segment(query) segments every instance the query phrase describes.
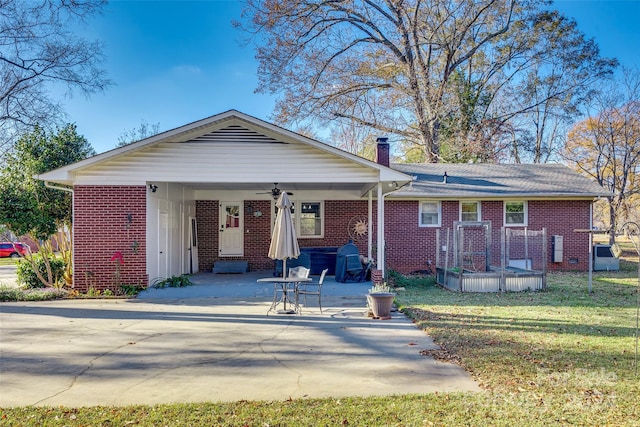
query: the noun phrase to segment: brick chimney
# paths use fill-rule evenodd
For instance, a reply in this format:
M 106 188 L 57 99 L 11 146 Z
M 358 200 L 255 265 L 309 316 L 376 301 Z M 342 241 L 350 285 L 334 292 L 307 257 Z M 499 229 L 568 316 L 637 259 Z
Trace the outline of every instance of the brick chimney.
M 389 167 L 390 162 L 390 146 L 388 142 L 388 138 L 384 137 L 378 137 L 376 141 L 377 141 L 376 162 L 381 165 Z

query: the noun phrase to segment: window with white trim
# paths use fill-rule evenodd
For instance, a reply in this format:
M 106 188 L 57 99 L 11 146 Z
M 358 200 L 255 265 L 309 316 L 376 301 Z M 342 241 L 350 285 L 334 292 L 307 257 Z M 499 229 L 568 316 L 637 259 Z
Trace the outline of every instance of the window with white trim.
M 460 201 L 460 221 L 465 221 L 476 222 L 481 221 L 481 203 L 474 201 Z
M 527 226 L 527 201 L 504 201 L 504 226 Z
M 323 202 L 303 202 L 291 200 L 292 205 L 290 210 L 296 233 L 298 238 L 322 238 L 324 235 L 324 223 Z M 278 210 L 274 202 L 273 220 L 274 224 Z
M 318 237 L 323 237 L 323 206 L 322 202 L 301 202 L 298 204 L 299 210 L 298 209 L 299 215 L 296 224 L 299 231 L 299 237 L 303 238 Z
M 438 201 L 421 201 L 419 207 L 420 205 L 419 214 L 419 226 L 424 227 L 436 227 L 440 226 L 441 222 L 441 203 Z

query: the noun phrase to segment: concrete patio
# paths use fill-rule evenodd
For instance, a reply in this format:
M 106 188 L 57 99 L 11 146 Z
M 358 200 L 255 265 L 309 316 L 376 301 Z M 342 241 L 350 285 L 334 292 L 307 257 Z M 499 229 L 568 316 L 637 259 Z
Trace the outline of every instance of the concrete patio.
M 184 402 L 253 400 L 282 400 L 294 398 L 359 396 L 481 390 L 463 369 L 456 365 L 439 362 L 420 354 L 421 350 L 436 348 L 432 340 L 402 314 L 394 313 L 391 320 L 374 320 L 366 316 L 366 293 L 371 283 L 341 284 L 328 277 L 323 292 L 323 315 L 314 305 L 302 310 L 302 315 L 266 314 L 273 295 L 273 285 L 258 285 L 255 280 L 270 273 L 238 275 L 197 274 L 193 278 L 195 285 L 184 288 L 150 289 L 135 299 L 105 299 L 12 303 L 0 303 L 0 406 L 49 405 L 79 406 L 145 404 Z

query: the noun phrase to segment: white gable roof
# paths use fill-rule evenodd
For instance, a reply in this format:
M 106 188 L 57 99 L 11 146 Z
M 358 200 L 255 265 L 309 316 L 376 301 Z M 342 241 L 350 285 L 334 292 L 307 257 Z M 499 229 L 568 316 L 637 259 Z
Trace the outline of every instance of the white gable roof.
M 411 180 L 410 176 L 344 151 L 231 109 L 224 113 L 210 117 L 92 157 L 40 175 L 39 179 L 65 185 L 143 185 L 150 181 L 175 182 L 197 185 L 279 182 L 352 184 L 356 187 L 365 189 L 378 182 L 396 182 L 401 185 Z

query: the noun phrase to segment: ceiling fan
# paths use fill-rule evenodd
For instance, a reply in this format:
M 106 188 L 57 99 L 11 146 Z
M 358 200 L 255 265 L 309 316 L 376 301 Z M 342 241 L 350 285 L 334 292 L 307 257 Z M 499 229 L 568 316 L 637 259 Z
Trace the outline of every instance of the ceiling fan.
M 274 183 L 274 188 L 269 191 L 265 192 L 259 192 L 255 194 L 271 194 L 271 196 L 275 199 L 277 199 L 280 195 L 282 191 L 282 190 L 278 188 L 277 183 Z M 292 195 L 293 195 L 293 193 L 287 191 L 287 194 Z

